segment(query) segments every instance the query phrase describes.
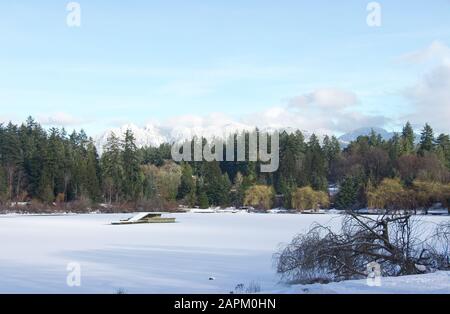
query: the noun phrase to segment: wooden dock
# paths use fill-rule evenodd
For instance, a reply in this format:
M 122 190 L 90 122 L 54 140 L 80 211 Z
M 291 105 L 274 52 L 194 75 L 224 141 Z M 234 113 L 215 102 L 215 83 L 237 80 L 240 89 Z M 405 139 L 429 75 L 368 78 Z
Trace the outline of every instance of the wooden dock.
M 119 221 L 117 222 L 113 222 L 110 224 L 115 225 L 120 225 L 141 224 L 162 223 L 174 223 L 176 222 L 176 218 L 164 217 L 162 217 L 162 213 L 141 213 L 137 215 L 128 219 Z

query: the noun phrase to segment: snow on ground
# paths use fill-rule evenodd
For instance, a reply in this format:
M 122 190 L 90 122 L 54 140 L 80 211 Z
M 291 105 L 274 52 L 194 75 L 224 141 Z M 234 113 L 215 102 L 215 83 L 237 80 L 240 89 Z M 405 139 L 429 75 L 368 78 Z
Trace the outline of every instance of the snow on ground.
M 414 293 L 419 294 L 450 294 L 450 272 L 439 271 L 434 273 L 420 275 L 416 275 L 397 277 L 384 277 L 380 279 L 379 285 L 368 285 L 367 280 L 353 280 L 327 284 L 299 285 L 294 285 L 288 288 L 271 291 L 272 293 L 313 294 L 410 294 Z
M 130 293 L 228 293 L 238 285 L 254 282 L 260 285 L 262 290 L 279 293 L 290 293 L 379 292 L 367 288 L 364 281 L 352 281 L 327 285 L 291 286 L 281 285 L 273 267 L 273 255 L 281 243 L 287 243 L 298 233 L 307 231 L 313 221 L 338 227 L 342 218 L 338 215 L 309 215 L 206 213 L 187 213 L 183 214 L 167 214 L 168 217 L 177 217 L 177 224 L 146 224 L 111 226 L 110 222 L 132 217 L 128 214 L 96 215 L 31 216 L 11 215 L 0 216 L 0 293 L 114 293 L 120 289 Z M 382 290 L 388 292 L 450 292 L 447 273 L 438 273 L 414 278 L 383 278 Z M 68 263 L 79 263 L 81 270 L 81 287 L 70 287 L 66 284 Z M 439 221 L 450 217 L 427 217 L 426 220 Z

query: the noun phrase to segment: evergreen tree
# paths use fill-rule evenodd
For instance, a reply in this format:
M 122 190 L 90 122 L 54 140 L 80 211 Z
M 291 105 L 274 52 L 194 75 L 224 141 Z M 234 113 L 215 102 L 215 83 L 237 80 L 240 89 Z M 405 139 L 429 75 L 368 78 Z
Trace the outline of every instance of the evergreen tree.
M 12 200 L 16 196 L 14 192 L 19 192 L 15 188 L 15 184 L 16 180 L 20 178 L 23 161 L 22 151 L 20 145 L 20 141 L 17 127 L 10 122 L 2 133 L 3 133 L 0 150 L 1 152 L 1 162 L 5 169 L 7 181 L 7 194 L 9 199 Z
M 217 161 L 213 161 L 211 162 L 204 162 L 202 172 L 203 179 L 204 185 L 203 187 L 208 199 L 210 205 L 226 205 L 229 201 L 229 193 L 231 186 L 230 181 L 227 175 L 223 176 L 221 170 Z
M 49 136 L 47 152 L 46 167 L 48 169 L 49 183 L 49 187 L 53 192 L 54 196 L 64 192 L 64 148 L 63 141 L 59 133 L 59 130 L 53 127 L 50 131 L 50 136 Z
M 181 181 L 180 185 L 178 189 L 177 199 L 181 200 L 185 198 L 187 196 L 192 194 L 193 192 L 195 196 L 195 181 L 194 181 L 192 168 L 189 164 L 185 163 L 182 167 L 182 172 Z
M 281 180 L 280 193 L 284 196 L 283 203 L 284 208 L 288 209 L 293 208 L 292 199 L 293 192 L 297 189 L 297 184 L 291 179 L 285 180 L 287 179 L 283 178 Z
M 27 153 L 24 155 L 26 156 L 24 162 L 26 172 L 28 176 L 27 182 L 28 180 L 29 185 L 27 190 L 31 198 L 39 198 L 39 191 L 41 183 L 41 176 L 43 176 L 46 165 L 47 147 L 47 134 L 39 127 L 35 127 L 31 125 L 28 125 L 27 128 L 28 143 L 25 145 Z
M 407 122 L 402 131 L 401 139 L 402 143 L 402 154 L 410 154 L 414 153 L 415 143 L 415 136 L 414 131 L 410 123 L 411 122 Z
M 325 155 L 326 161 L 327 174 L 328 180 L 332 181 L 336 181 L 336 174 L 334 171 L 336 165 L 340 158 L 341 150 L 340 144 L 338 140 L 335 136 L 330 137 L 326 134 L 323 141 L 323 150 Z
M 433 151 L 434 147 L 434 134 L 433 130 L 429 124 L 425 124 L 425 125 L 422 131 L 421 136 L 419 147 L 419 151 L 422 155 L 426 152 L 430 152 Z
M 289 134 L 286 132 L 280 133 L 280 162 L 279 169 L 275 176 L 275 186 L 277 191 L 282 192 L 280 191 L 286 187 L 286 182 L 295 182 L 296 185 L 303 185 L 308 183 L 308 181 L 302 167 L 305 161 L 306 144 L 304 142 L 304 136 L 299 130 L 294 134 Z
M 65 198 L 64 201 L 71 201 L 75 199 L 75 196 L 72 189 L 71 190 L 72 184 L 71 186 L 72 180 L 72 175 L 76 166 L 74 160 L 73 151 L 72 147 L 69 142 L 64 134 L 63 150 L 64 150 L 62 163 L 63 187 L 63 193 Z
M 358 179 L 354 177 L 345 178 L 340 187 L 338 194 L 337 193 L 335 204 L 337 209 L 344 210 L 351 210 L 358 207 L 358 195 L 360 187 L 360 183 Z
M 205 209 L 209 208 L 210 205 L 209 204 L 208 196 L 207 196 L 205 191 L 201 191 L 203 192 L 200 192 L 198 199 L 199 206 L 201 209 Z
M 388 141 L 388 150 L 390 159 L 393 161 L 397 160 L 402 154 L 403 150 L 403 145 L 402 140 L 398 133 L 394 133 L 393 137 Z
M 445 134 L 440 134 L 436 140 L 437 152 L 442 160 L 446 166 L 450 169 L 450 136 Z
M 121 147 L 121 142 L 119 138 L 112 132 L 108 137 L 101 160 L 101 164 L 102 172 L 103 176 L 104 192 L 106 199 L 109 203 L 113 202 L 119 202 L 122 194 L 124 178 L 124 171 Z
M 0 167 L 0 204 L 3 204 L 6 200 L 7 202 L 7 184 L 6 175 L 4 171 L 3 167 Z
M 304 170 L 309 180 L 309 185 L 315 190 L 327 190 L 326 168 L 325 159 L 325 155 L 321 147 L 318 139 L 316 135 L 312 134 L 309 141 L 307 146 L 306 159 Z
M 383 140 L 380 134 L 377 134 L 374 129 L 372 129 L 369 136 L 368 141 L 369 146 L 376 147 L 378 147 L 383 144 Z
M 131 130 L 126 130 L 125 137 L 122 148 L 123 150 L 122 156 L 123 170 L 124 177 L 123 180 L 123 189 L 126 200 L 131 201 L 137 201 L 139 197 L 142 190 L 142 183 L 143 179 L 141 171 L 138 151 L 135 143 L 135 139 L 133 134 Z
M 234 180 L 234 184 L 232 188 L 232 194 L 233 194 L 232 198 L 232 202 L 235 207 L 239 207 L 243 205 L 244 198 L 245 194 L 245 190 L 246 188 L 244 184 L 244 176 L 240 173 L 242 172 L 237 172 L 237 173 Z
M 100 197 L 101 193 L 101 174 L 99 158 L 94 144 L 90 141 L 87 147 L 86 172 L 86 180 L 85 184 L 87 192 L 91 201 L 98 201 Z

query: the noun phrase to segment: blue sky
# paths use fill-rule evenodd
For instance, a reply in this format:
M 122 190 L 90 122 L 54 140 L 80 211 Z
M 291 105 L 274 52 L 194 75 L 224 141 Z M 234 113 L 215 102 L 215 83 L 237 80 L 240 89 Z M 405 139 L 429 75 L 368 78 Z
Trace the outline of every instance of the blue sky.
M 211 0 L 157 1 L 78 1 L 81 6 L 81 27 L 69 28 L 66 23 L 68 1 L 10 1 L 0 0 L 0 120 L 22 121 L 30 114 L 46 125 L 62 125 L 68 128 L 84 128 L 91 133 L 98 133 L 107 128 L 130 122 L 140 125 L 148 123 L 180 123 L 177 117 L 189 115 L 207 118 L 209 114 L 216 113 L 231 121 L 259 125 L 284 125 L 312 131 L 342 133 L 352 128 L 370 124 L 396 130 L 407 118 L 418 125 L 427 121 L 434 123 L 437 129 L 449 132 L 446 121 L 450 118 L 450 96 L 446 89 L 450 76 L 450 0 L 418 1 L 381 1 L 382 27 L 369 27 L 366 22 L 368 1 L 289 1 L 241 0 L 215 1 Z M 435 114 L 430 114 L 430 106 L 435 106 Z

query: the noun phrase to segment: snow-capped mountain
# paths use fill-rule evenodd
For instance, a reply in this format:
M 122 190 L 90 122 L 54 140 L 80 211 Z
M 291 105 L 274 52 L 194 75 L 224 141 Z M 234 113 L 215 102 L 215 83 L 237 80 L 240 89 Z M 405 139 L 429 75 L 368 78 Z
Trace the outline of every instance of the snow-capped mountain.
M 225 123 L 219 127 L 215 126 L 190 126 L 182 125 L 166 126 L 149 124 L 143 127 L 139 127 L 133 124 L 127 124 L 117 128 L 110 129 L 95 138 L 95 143 L 97 148 L 101 152 L 109 136 L 113 133 L 123 140 L 123 138 L 125 133 L 129 128 L 133 133 L 138 147 L 146 147 L 144 146 L 156 147 L 164 143 L 177 143 L 195 137 L 203 137 L 207 139 L 211 139 L 215 137 L 220 138 L 226 138 L 227 136 L 236 132 L 249 131 L 253 130 L 255 126 L 250 126 L 238 123 Z
M 339 140 L 343 145 L 347 145 L 351 142 L 355 140 L 360 136 L 367 136 L 371 134 L 372 130 L 377 134 L 380 134 L 383 139 L 387 140 L 391 139 L 394 134 L 393 132 L 389 132 L 382 128 L 376 127 L 363 127 L 347 133 L 343 135 L 338 138 Z
M 223 125 L 192 125 L 180 124 L 171 126 L 167 125 L 148 124 L 143 127 L 140 127 L 134 124 L 126 124 L 120 127 L 109 129 L 98 136 L 94 138 L 97 149 L 101 154 L 109 136 L 113 133 L 123 140 L 125 133 L 128 129 L 132 131 L 138 147 L 156 147 L 164 143 L 178 143 L 194 137 L 202 137 L 207 139 L 218 138 L 225 138 L 229 135 L 237 132 L 250 131 L 254 130 L 257 126 L 243 124 L 236 122 L 224 121 Z M 285 131 L 289 133 L 294 133 L 299 129 L 288 127 L 282 129 L 276 128 L 268 127 L 266 128 L 260 128 L 260 131 L 269 133 Z M 308 139 L 311 133 L 307 131 L 301 130 L 305 137 Z
M 207 139 L 218 138 L 225 138 L 229 135 L 238 132 L 255 130 L 255 126 L 235 122 L 225 121 L 222 125 L 192 125 L 186 124 L 168 125 L 148 124 L 143 127 L 140 127 L 134 124 L 127 124 L 120 127 L 110 129 L 95 138 L 96 146 L 101 154 L 108 138 L 112 132 L 119 137 L 123 139 L 126 130 L 129 129 L 134 133 L 137 147 L 156 147 L 164 143 L 178 143 L 194 137 L 203 137 Z M 356 140 L 358 136 L 370 135 L 373 129 L 377 134 L 381 134 L 382 138 L 386 140 L 390 139 L 394 133 L 386 131 L 385 129 L 377 127 L 367 127 L 357 129 L 343 135 L 338 138 L 342 145 L 345 146 L 352 141 Z M 267 128 L 260 128 L 261 131 L 271 133 L 275 131 L 293 133 L 299 130 L 291 127 L 281 128 L 265 127 Z M 304 130 L 300 130 L 307 140 L 313 132 Z
M 127 124 L 120 127 L 110 129 L 95 138 L 95 144 L 99 151 L 103 151 L 102 150 L 107 141 L 108 137 L 113 133 L 120 138 L 123 139 L 124 135 L 127 130 L 131 130 L 133 133 L 136 140 L 136 144 L 138 147 L 153 146 L 158 146 L 163 143 L 167 141 L 167 137 L 162 131 L 162 130 L 152 125 L 148 125 L 142 128 L 137 126 L 133 124 Z

